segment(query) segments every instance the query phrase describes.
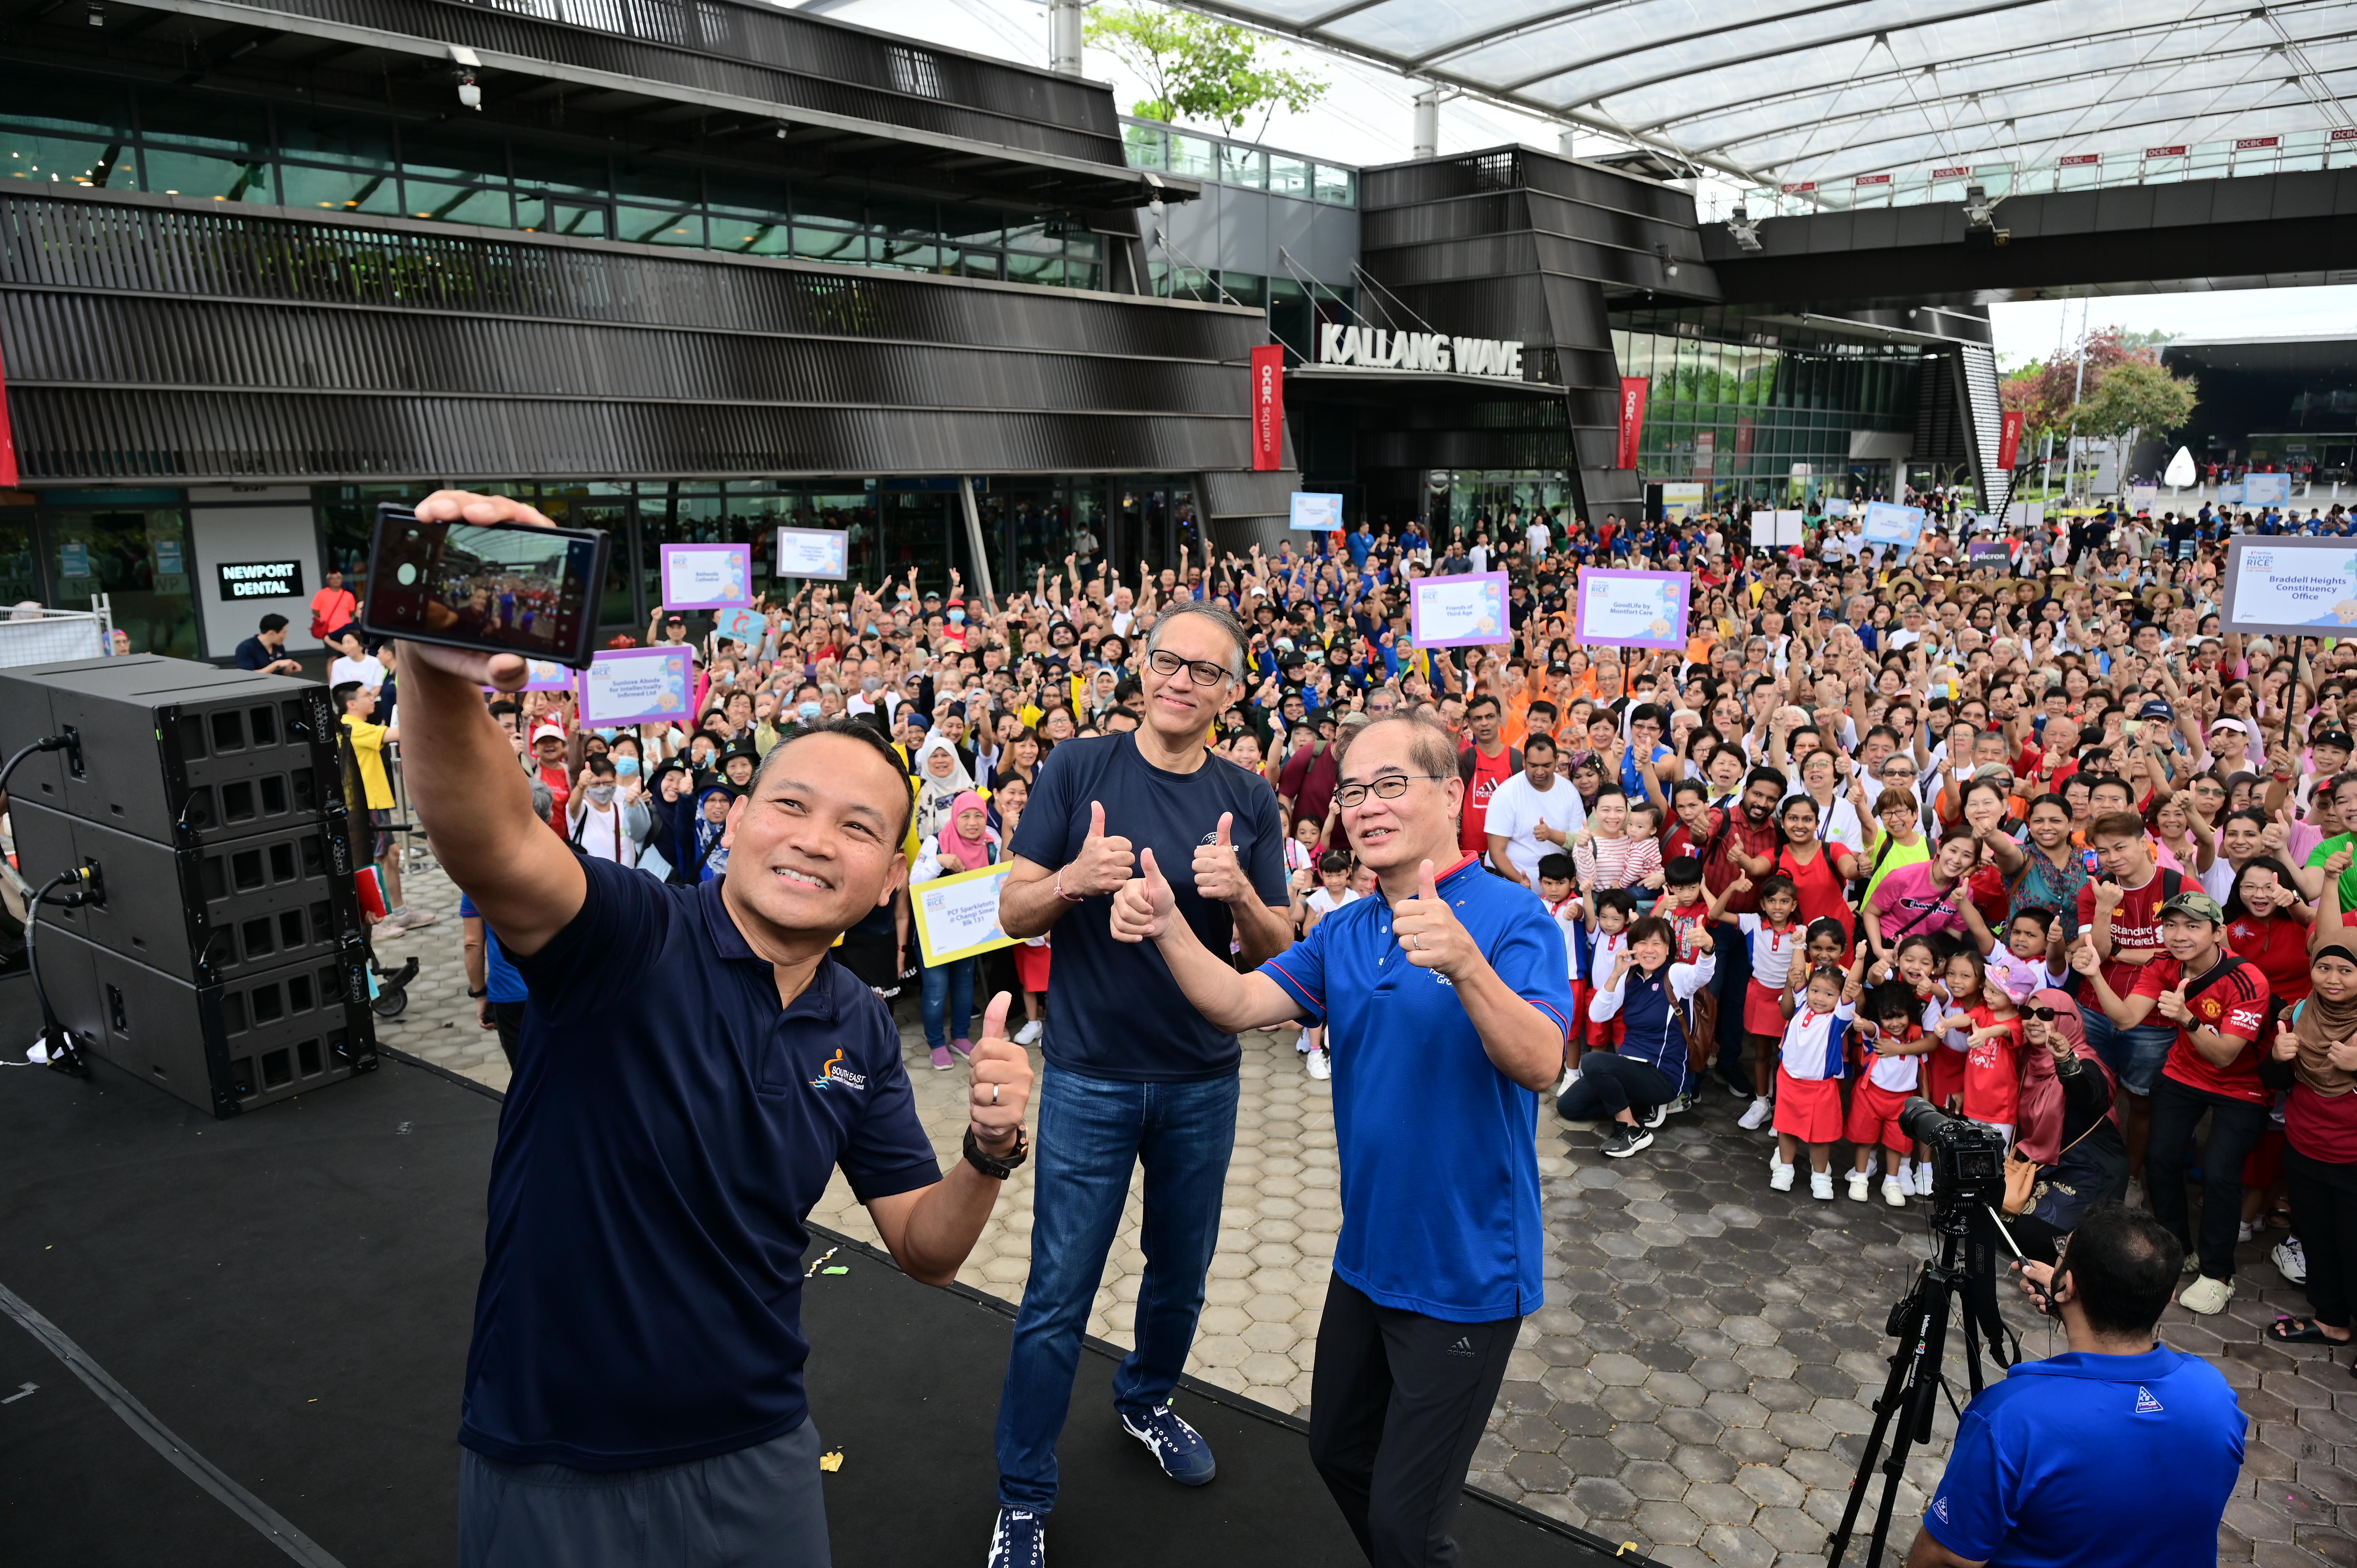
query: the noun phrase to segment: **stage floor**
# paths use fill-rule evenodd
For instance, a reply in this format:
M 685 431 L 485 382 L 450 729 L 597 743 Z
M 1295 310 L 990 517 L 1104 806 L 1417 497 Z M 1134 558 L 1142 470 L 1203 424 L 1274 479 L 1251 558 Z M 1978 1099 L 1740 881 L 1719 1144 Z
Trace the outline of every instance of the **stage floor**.
M 455 1556 L 457 1401 L 480 1253 L 485 1182 L 500 1103 L 486 1091 L 396 1060 L 372 1075 L 217 1123 L 102 1064 L 87 1082 L 26 1067 L 0 1072 L 0 1533 L 11 1568 L 172 1563 L 178 1568 L 257 1568 L 292 1557 L 327 1568 L 426 1568 Z M 848 1240 L 806 1293 L 812 1407 L 828 1447 L 845 1457 L 827 1483 L 836 1563 L 845 1568 L 902 1568 L 980 1559 L 988 1541 L 995 1476 L 990 1440 L 1012 1315 L 1006 1303 L 970 1289 L 928 1290 Z M 1172 1486 L 1114 1423 L 1107 1392 L 1118 1351 L 1098 1341 L 1083 1359 L 1061 1454 L 1065 1493 L 1050 1530 L 1059 1562 L 1255 1567 L 1357 1560 L 1291 1418 L 1207 1385 L 1190 1385 L 1178 1405 L 1214 1443 L 1222 1478 L 1198 1491 Z M 1469 1491 L 1457 1528 L 1470 1564 L 1574 1564 L 1609 1555 L 1562 1524 Z M 29 987 L 0 983 L 0 1037 L 20 1051 Z M 78 1348 L 102 1393 L 24 1326 L 29 1311 Z M 297 1536 L 289 1551 L 264 1532 L 276 1520 Z M 180 1466 L 157 1449 L 178 1439 Z

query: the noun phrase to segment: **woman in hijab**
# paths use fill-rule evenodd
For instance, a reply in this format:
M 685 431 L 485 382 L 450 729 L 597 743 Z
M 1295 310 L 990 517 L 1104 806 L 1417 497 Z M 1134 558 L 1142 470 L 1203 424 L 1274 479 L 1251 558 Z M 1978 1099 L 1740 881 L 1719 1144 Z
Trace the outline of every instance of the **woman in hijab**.
M 919 843 L 920 854 L 951 824 L 950 818 L 958 797 L 976 789 L 975 783 L 952 743 L 937 729 L 929 732 L 911 762 L 918 787 L 912 828 Z
M 721 842 L 731 807 L 737 797 L 726 783 L 709 783 L 696 790 L 688 829 L 692 836 L 689 857 L 683 865 L 681 880 L 691 886 L 720 877 L 726 871 L 729 851 Z
M 2050 988 L 2035 992 L 2021 1004 L 2025 1029 L 2016 1148 L 2039 1166 L 2030 1208 L 2007 1222 L 2022 1251 L 2036 1262 L 2056 1262 L 2058 1239 L 2073 1229 L 2090 1207 L 2122 1197 L 2127 1177 L 2127 1155 L 2117 1122 L 2116 1089 L 2111 1071 L 2086 1043 L 2079 1006 L 2066 993 Z
M 976 962 L 973 955 L 938 963 L 927 953 L 922 975 L 921 1011 L 932 1067 L 944 1071 L 972 1053 L 969 1036 Z M 983 869 L 999 861 L 1002 841 L 988 825 L 983 797 L 970 789 L 954 795 L 942 828 L 920 843 L 920 856 L 909 867 L 911 887 L 940 878 Z
M 2311 993 L 2279 1022 L 2274 1047 L 2259 1072 L 2267 1088 L 2290 1090 L 2285 1105 L 2286 1167 L 2295 1239 L 2273 1250 L 2278 1269 L 2303 1284 L 2312 1311 L 2309 1318 L 2282 1317 L 2264 1330 L 2265 1338 L 2278 1345 L 2299 1343 L 2348 1344 L 2352 1337 L 2352 1294 L 2357 1291 L 2357 931 L 2320 926 L 2310 968 Z
M 658 764 L 650 777 L 645 797 L 655 819 L 648 854 L 640 864 L 673 885 L 694 885 L 694 780 L 689 763 L 675 756 Z M 651 861 L 658 854 L 662 861 L 660 870 Z

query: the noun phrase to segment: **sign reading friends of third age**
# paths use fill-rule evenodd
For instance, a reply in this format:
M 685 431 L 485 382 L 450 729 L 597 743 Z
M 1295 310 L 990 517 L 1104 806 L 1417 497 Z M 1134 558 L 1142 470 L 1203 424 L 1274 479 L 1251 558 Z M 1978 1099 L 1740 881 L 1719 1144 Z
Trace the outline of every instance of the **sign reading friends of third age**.
M 1684 649 L 1692 578 L 1682 573 L 1583 568 L 1578 575 L 1576 595 L 1575 641 L 1579 644 L 1626 647 L 1674 651 Z
M 1411 638 L 1416 649 L 1461 646 L 1482 646 L 1511 642 L 1512 636 L 1508 609 L 1508 577 L 1504 571 L 1486 574 L 1415 578 L 1411 586 Z
M 2221 631 L 2225 633 L 2357 636 L 2357 542 L 2347 538 L 2243 535 L 2229 540 Z

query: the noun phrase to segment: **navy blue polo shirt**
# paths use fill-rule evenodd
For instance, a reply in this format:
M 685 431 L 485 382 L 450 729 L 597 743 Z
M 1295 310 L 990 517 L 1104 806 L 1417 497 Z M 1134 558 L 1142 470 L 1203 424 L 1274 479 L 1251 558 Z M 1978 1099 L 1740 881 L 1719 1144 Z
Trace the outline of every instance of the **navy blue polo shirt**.
M 1936 1541 L 1963 1559 L 2019 1568 L 2105 1561 L 2155 1568 L 2212 1568 L 2217 1560 L 2217 1525 L 2242 1470 L 2246 1419 L 2232 1388 L 2210 1363 L 2163 1346 L 2137 1357 L 2073 1352 L 2018 1365 L 1965 1407 L 1944 1475 L 1921 1522 Z
M 1392 932 L 1390 904 L 1381 896 L 1357 900 L 1323 918 L 1304 940 L 1260 967 L 1328 1030 L 1344 1220 L 1333 1264 L 1336 1274 L 1380 1305 L 1455 1322 L 1487 1322 L 1526 1315 L 1541 1305 L 1544 1250 L 1535 1148 L 1536 1096 L 1498 1070 L 1447 976 L 1410 963 Z M 1469 855 L 1435 883 L 1503 983 L 1568 1034 L 1574 1009 L 1562 931 L 1533 891 L 1490 874 Z
M 1225 954 L 1235 936 L 1232 911 L 1197 894 L 1192 871 L 1195 849 L 1214 843 L 1221 815 L 1232 812 L 1231 841 L 1251 886 L 1268 907 L 1286 906 L 1283 823 L 1275 792 L 1258 774 L 1211 754 L 1192 774 L 1169 773 L 1146 761 L 1130 734 L 1062 741 L 1039 768 L 1011 853 L 1053 871 L 1077 857 L 1091 828 L 1092 801 L 1104 806 L 1107 835 L 1126 837 L 1140 862 L 1149 847 L 1174 893 L 1177 909 L 1209 950 Z M 1067 909 L 1049 932 L 1054 955 L 1042 1053 L 1057 1068 L 1104 1080 L 1150 1082 L 1206 1081 L 1238 1071 L 1238 1040 L 1211 1025 L 1185 997 L 1154 944 L 1120 942 L 1110 934 L 1110 894 Z
M 829 958 L 791 1007 L 781 1008 L 770 964 L 753 954 L 724 907 L 721 878 L 691 888 L 668 886 L 636 869 L 590 859 L 582 911 L 538 953 L 510 956 L 532 993 L 492 1163 L 486 1253 L 464 1391 L 460 1443 L 496 1460 L 608 1471 L 693 1461 L 760 1444 L 796 1429 L 807 1416 L 802 1375 L 808 1347 L 798 1317 L 809 1213 L 838 1164 L 862 1202 L 922 1187 L 941 1175 L 903 1068 L 898 1029 L 870 989 Z

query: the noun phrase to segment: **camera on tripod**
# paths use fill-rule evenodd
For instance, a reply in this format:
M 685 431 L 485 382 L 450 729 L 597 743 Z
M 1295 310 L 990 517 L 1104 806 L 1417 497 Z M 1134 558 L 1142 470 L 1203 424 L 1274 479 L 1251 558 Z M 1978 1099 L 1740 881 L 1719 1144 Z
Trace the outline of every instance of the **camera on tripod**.
M 1948 1113 L 1919 1095 L 1905 1101 L 1898 1118 L 1906 1135 L 1929 1148 L 1934 1175 L 1935 1219 L 1969 1215 L 2004 1200 L 2006 1141 L 1996 1129 Z

